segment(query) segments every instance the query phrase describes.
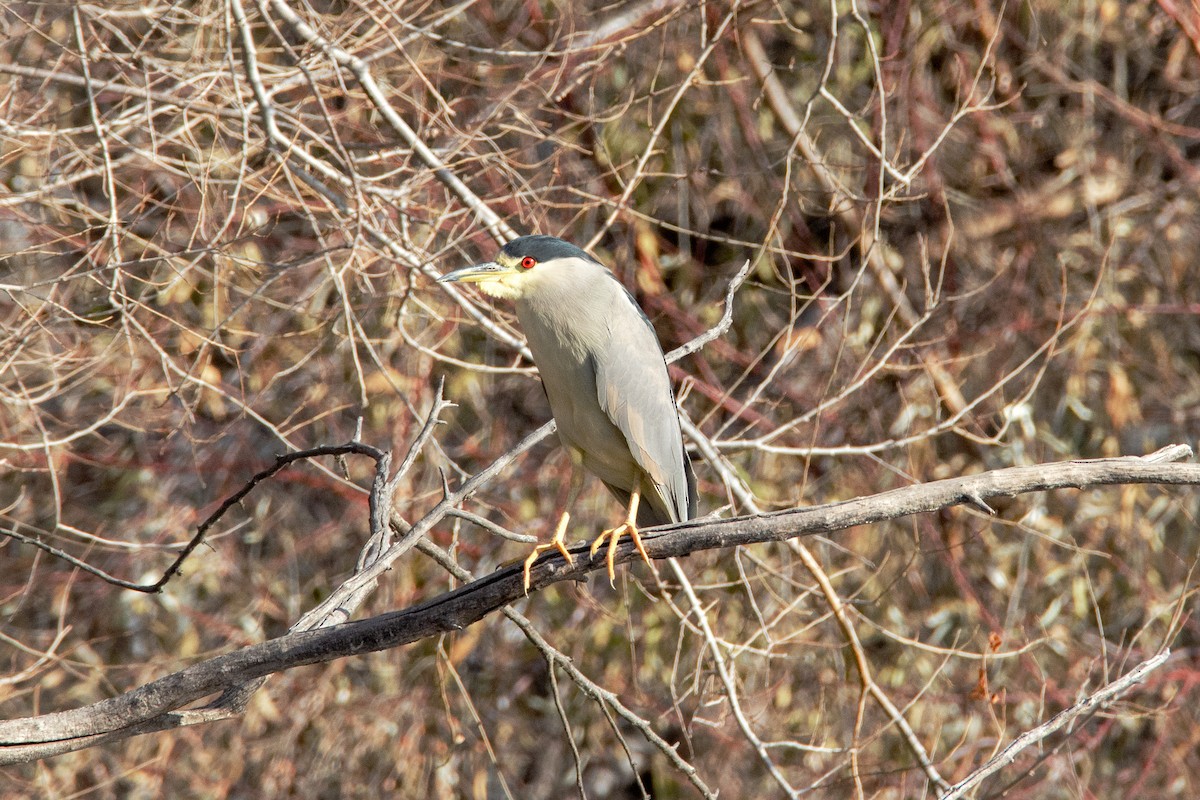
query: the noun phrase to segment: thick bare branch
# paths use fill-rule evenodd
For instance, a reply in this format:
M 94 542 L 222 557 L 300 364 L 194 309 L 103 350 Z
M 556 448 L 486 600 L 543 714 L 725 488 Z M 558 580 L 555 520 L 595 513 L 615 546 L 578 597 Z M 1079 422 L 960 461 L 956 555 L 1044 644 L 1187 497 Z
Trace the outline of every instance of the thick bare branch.
M 120 696 L 74 710 L 0 723 L 0 763 L 18 763 L 94 745 L 98 736 L 107 741 L 121 730 L 130 735 L 188 722 L 186 706 L 229 687 L 290 668 L 399 646 L 442 633 L 459 631 L 525 595 L 520 565 L 512 565 L 412 608 L 316 631 L 293 633 L 196 664 Z M 836 504 L 723 520 L 701 520 L 651 530 L 643 535 L 644 546 L 653 559 L 681 557 L 703 550 L 789 539 L 804 535 L 826 534 L 852 527 L 989 499 L 1048 490 L 1126 484 L 1200 485 L 1200 465 L 1164 463 L 1159 459 L 1191 451 L 1177 446 L 1150 456 L 1077 461 L 1004 469 L 972 476 L 916 485 Z M 538 560 L 532 572 L 532 592 L 559 581 L 578 580 L 605 567 L 604 555 L 590 556 L 586 545 L 576 545 L 574 566 L 555 554 Z M 616 560 L 624 563 L 639 557 L 632 543 L 623 545 Z

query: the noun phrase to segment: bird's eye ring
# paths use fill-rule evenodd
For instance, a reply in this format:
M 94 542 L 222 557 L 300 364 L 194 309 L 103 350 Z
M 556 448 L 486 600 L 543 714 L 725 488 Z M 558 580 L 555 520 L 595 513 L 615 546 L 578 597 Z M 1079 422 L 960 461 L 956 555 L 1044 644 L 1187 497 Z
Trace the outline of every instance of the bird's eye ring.
M 536 259 L 531 256 L 525 256 L 521 261 L 521 267 L 527 270 L 532 268 L 538 263 Z

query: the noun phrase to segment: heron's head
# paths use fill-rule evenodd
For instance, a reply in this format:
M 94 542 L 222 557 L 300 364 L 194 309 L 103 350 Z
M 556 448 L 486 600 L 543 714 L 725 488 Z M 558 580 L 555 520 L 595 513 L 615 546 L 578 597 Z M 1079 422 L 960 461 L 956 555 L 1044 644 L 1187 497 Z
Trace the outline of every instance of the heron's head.
M 518 238 L 506 244 L 492 261 L 455 270 L 439 278 L 438 282 L 462 282 L 477 283 L 483 292 L 496 297 L 518 300 L 553 287 L 560 290 L 571 283 L 572 275 L 581 275 L 602 265 L 580 248 L 553 236 L 533 235 Z

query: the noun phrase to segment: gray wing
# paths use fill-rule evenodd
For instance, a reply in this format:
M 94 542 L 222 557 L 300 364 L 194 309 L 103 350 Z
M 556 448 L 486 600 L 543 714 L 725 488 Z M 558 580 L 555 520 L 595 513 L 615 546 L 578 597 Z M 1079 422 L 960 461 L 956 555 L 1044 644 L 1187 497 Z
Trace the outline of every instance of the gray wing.
M 624 296 L 616 299 L 610 314 L 612 326 L 610 341 L 595 354 L 598 399 L 602 409 L 622 433 L 631 453 L 657 491 L 659 498 L 647 497 L 658 513 L 647 518 L 658 523 L 691 519 L 696 509 L 695 477 L 684 448 L 676 405 L 661 347 L 649 321 L 625 288 L 614 279 L 613 283 Z M 628 493 L 609 486 L 620 494 Z M 670 515 L 662 520 L 664 510 Z

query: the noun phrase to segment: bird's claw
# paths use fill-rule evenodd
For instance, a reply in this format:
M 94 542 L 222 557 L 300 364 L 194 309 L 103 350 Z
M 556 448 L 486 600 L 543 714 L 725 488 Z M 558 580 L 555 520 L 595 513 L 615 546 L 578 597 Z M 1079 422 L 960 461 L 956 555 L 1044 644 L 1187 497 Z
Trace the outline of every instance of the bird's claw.
M 555 532 L 550 543 L 537 545 L 524 561 L 523 578 L 524 591 L 527 596 L 531 583 L 531 567 L 542 552 L 553 549 L 558 551 L 564 558 L 569 565 L 574 565 L 574 558 L 565 545 L 564 538 L 566 529 L 569 519 L 569 513 L 564 511 L 556 527 Z
M 657 576 L 657 571 L 644 546 L 638 529 L 633 521 L 627 520 L 621 524 L 611 529 L 604 530 L 593 542 L 590 548 L 590 555 L 595 555 L 607 538 L 608 546 L 606 554 L 606 564 L 611 586 L 615 587 L 615 557 L 619 540 L 624 535 L 628 535 L 632 540 L 638 552 L 649 567 Z

